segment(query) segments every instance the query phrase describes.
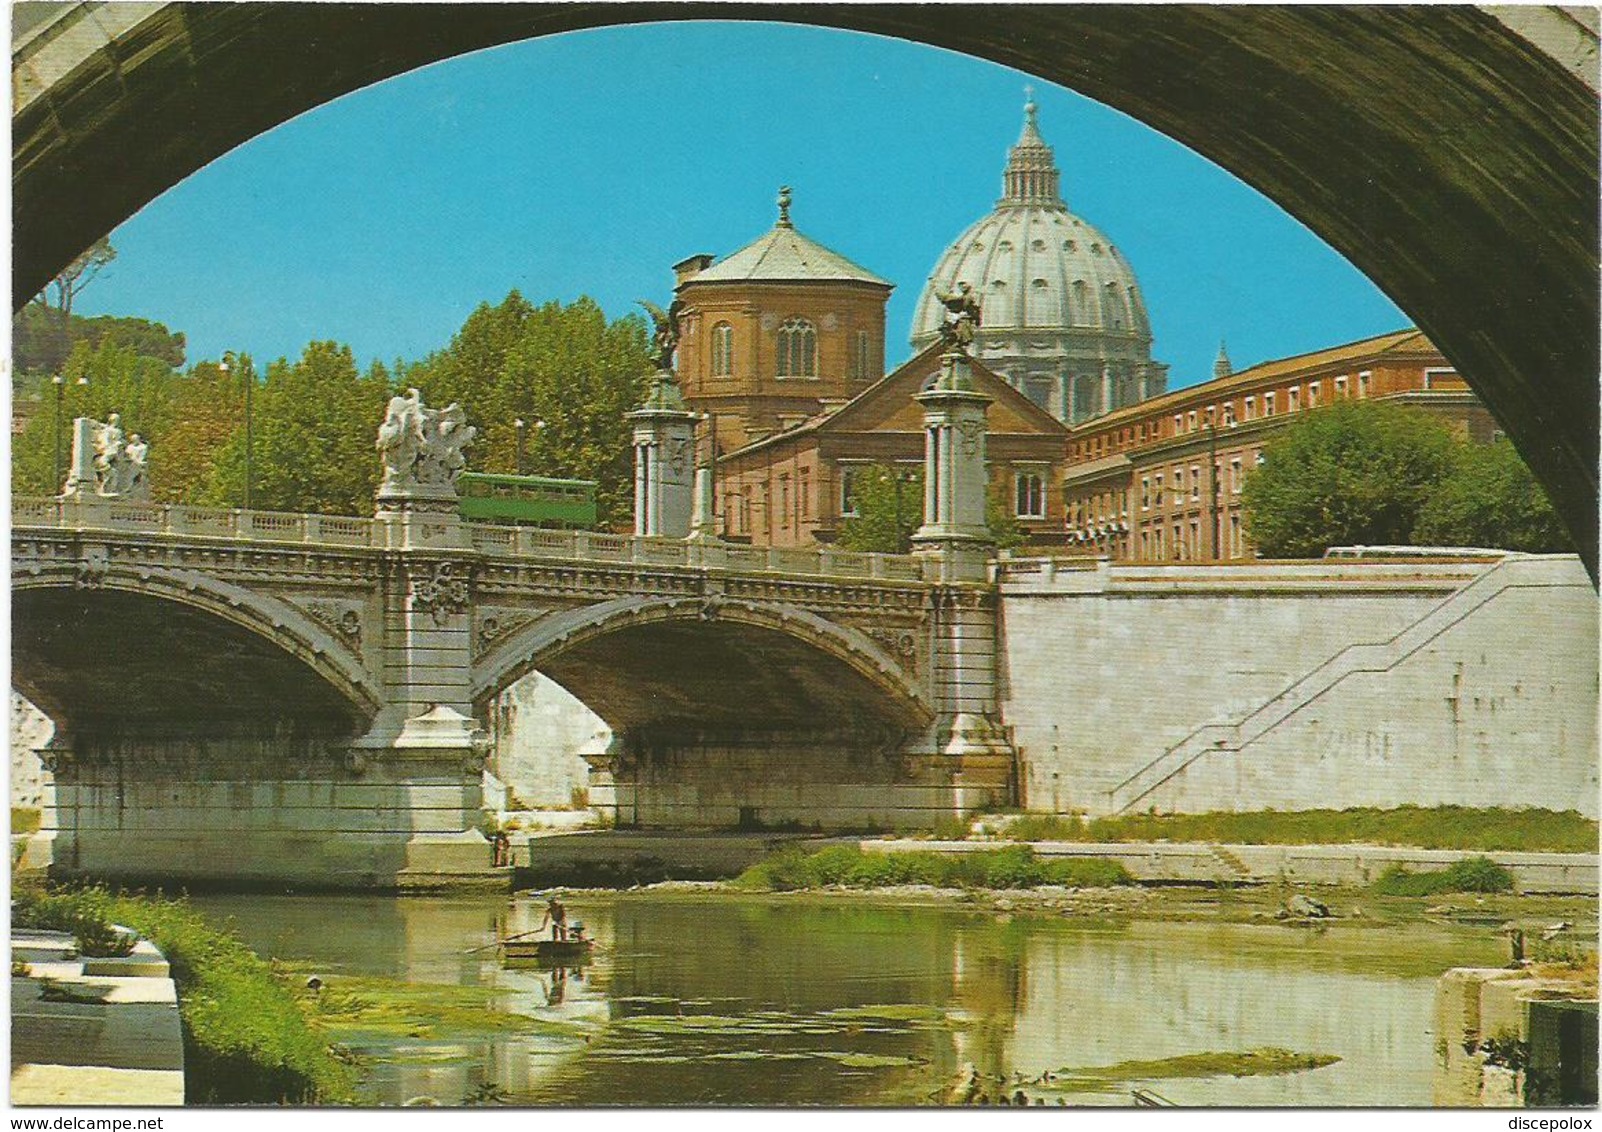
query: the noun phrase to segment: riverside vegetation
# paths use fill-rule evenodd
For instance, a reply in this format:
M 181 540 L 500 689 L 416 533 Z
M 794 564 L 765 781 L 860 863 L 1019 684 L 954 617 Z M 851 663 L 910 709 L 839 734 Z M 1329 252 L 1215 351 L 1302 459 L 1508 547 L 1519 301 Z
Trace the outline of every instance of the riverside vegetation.
M 12 925 L 66 931 L 95 938 L 114 933 L 113 924 L 127 926 L 153 942 L 167 957 L 178 992 L 185 1054 L 185 1091 L 189 1104 L 281 1104 L 338 1103 L 351 1099 L 355 1075 L 311 1024 L 288 987 L 265 962 L 230 933 L 212 926 L 182 902 L 155 897 L 115 895 L 102 888 L 59 890 L 13 884 Z
M 1599 834 L 1598 822 L 1572 810 L 1402 806 L 1388 809 L 1360 808 L 1295 811 L 1213 812 L 1194 814 L 1136 814 L 1091 818 L 1063 815 L 1024 814 L 1007 821 L 996 836 L 1013 841 L 1057 840 L 1079 842 L 1121 842 L 1158 841 L 1296 845 L 1315 844 L 1367 844 L 1437 849 L 1575 852 L 1597 853 Z

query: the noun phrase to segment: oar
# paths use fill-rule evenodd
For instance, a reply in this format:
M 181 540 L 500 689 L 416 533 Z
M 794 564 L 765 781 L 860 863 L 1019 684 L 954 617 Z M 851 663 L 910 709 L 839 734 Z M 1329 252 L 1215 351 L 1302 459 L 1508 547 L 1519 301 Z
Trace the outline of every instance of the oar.
M 535 934 L 542 930 L 537 928 L 500 939 L 495 940 L 487 944 L 464 951 L 460 954 L 473 954 L 499 945 L 505 942 L 518 939 Z

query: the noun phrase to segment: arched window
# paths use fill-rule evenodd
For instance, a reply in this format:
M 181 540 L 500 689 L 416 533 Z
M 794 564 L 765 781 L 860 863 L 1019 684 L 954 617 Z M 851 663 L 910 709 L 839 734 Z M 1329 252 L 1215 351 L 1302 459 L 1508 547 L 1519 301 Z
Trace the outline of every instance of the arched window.
M 1038 519 L 1045 517 L 1045 494 L 1043 477 L 1036 473 L 1020 473 L 1015 474 L 1015 517 Z
M 726 322 L 720 322 L 712 329 L 712 375 L 716 377 L 732 376 L 733 328 Z
M 806 319 L 795 317 L 787 320 L 779 326 L 777 344 L 777 376 L 783 378 L 811 378 L 817 376 L 816 359 L 816 331 L 814 325 Z

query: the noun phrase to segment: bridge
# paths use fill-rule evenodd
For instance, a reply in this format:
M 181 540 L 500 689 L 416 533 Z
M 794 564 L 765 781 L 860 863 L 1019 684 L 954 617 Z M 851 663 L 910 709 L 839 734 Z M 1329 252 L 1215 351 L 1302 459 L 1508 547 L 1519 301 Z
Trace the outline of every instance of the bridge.
M 59 724 L 46 759 L 57 781 L 57 868 L 103 876 L 425 885 L 484 873 L 491 855 L 478 827 L 485 738 L 472 722 L 508 684 L 536 669 L 561 683 L 613 726 L 612 748 L 593 757 L 591 802 L 631 823 L 759 821 L 888 826 L 1007 800 L 1013 761 L 996 742 L 961 740 L 994 712 L 995 588 L 981 581 L 944 581 L 937 558 L 747 547 L 719 542 L 468 524 L 441 513 L 380 513 L 371 518 L 158 505 L 91 496 L 12 500 L 14 684 Z

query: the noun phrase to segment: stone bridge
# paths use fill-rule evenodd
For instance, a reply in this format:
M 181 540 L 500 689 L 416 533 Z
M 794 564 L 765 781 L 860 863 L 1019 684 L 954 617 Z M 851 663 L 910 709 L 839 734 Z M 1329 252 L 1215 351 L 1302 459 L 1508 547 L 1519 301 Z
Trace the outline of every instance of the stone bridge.
M 592 801 L 628 824 L 795 822 L 836 827 L 903 824 L 1009 799 L 1015 770 L 995 720 L 995 592 L 987 582 L 943 580 L 940 558 L 743 547 L 719 542 L 464 524 L 452 514 L 295 515 L 141 503 L 95 497 L 12 500 L 13 683 L 59 725 L 45 757 L 57 777 L 57 869 L 103 876 L 421 885 L 485 872 L 491 855 L 478 826 L 485 737 L 474 723 L 503 688 L 536 668 L 563 685 L 613 726 L 612 748 L 592 756 Z

